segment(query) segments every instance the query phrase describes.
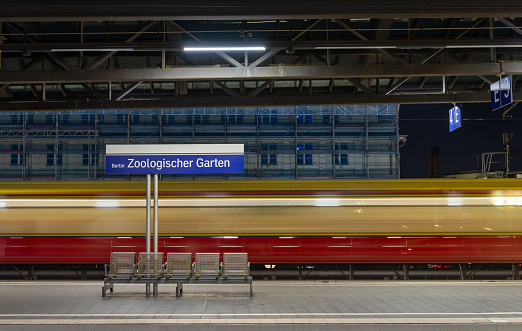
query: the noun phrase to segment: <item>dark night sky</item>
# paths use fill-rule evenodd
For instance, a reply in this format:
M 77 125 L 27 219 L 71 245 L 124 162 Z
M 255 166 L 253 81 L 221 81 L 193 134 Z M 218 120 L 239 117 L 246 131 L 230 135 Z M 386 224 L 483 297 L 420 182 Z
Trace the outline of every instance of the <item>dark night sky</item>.
M 481 153 L 488 152 L 502 152 L 504 148 L 502 142 L 502 132 L 514 132 L 513 139 L 511 143 L 512 157 L 510 169 L 522 171 L 522 131 L 518 129 L 522 123 L 522 103 L 513 108 L 508 114 L 513 117 L 502 120 L 502 114 L 509 106 L 504 107 L 493 112 L 490 103 L 473 104 L 462 104 L 462 127 L 452 132 L 449 132 L 448 110 L 452 108 L 453 104 L 413 105 L 400 105 L 400 135 L 408 135 L 406 145 L 400 149 L 401 161 L 401 178 L 427 178 L 429 173 L 429 148 L 433 146 L 439 146 L 441 175 L 454 172 L 475 170 L 481 168 L 480 157 Z

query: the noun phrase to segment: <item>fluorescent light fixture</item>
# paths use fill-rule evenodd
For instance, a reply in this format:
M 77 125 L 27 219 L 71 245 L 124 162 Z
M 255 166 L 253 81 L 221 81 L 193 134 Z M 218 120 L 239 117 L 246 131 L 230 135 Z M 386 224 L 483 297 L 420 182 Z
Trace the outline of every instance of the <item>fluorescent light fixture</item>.
M 266 47 L 254 46 L 242 46 L 240 47 L 186 47 L 185 46 L 184 51 L 264 51 Z
M 70 49 L 65 48 L 61 49 L 51 49 L 51 52 L 107 52 L 128 51 L 134 51 L 134 49 L 132 48 L 90 48 L 80 49 L 82 48 Z
M 181 239 L 185 237 L 183 237 L 169 237 L 172 239 Z
M 395 49 L 398 47 L 396 46 L 392 46 L 384 45 L 380 46 L 376 45 L 370 45 L 366 46 L 358 45 L 355 45 L 351 46 L 319 46 L 314 48 L 318 50 L 323 49 L 328 49 L 332 50 L 339 49 Z
M 118 239 L 132 239 L 132 237 L 118 237 Z
M 0 201 L 0 208 L 6 208 L 6 202 L 4 201 Z
M 287 237 L 279 237 L 279 239 L 292 239 L 295 237 L 289 236 Z
M 227 239 L 236 239 L 239 237 L 235 236 L 225 236 L 222 238 Z
M 486 44 L 482 45 L 476 44 L 474 45 L 448 45 L 444 47 L 447 48 L 513 48 L 522 47 L 522 44 Z
M 330 50 L 343 49 L 404 49 L 442 49 L 446 48 L 450 49 L 459 48 L 521 48 L 522 44 L 466 44 L 444 45 L 429 44 L 425 45 L 421 44 L 417 45 L 412 44 L 410 45 L 404 45 L 400 44 L 398 45 L 357 45 L 335 46 L 318 46 L 314 48 L 317 50 L 326 49 Z

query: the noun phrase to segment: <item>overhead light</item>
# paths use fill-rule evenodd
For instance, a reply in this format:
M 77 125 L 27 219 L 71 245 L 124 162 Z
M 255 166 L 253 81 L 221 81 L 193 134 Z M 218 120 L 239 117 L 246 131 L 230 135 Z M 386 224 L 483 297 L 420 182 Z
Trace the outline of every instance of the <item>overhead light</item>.
M 82 48 L 77 48 L 73 49 L 73 48 L 68 49 L 66 48 L 62 48 L 58 49 L 51 49 L 51 52 L 107 52 L 128 51 L 134 51 L 134 49 L 132 48 Z
M 185 46 L 184 51 L 264 51 L 266 47 L 255 46 L 251 46 L 249 47 L 245 46 L 241 46 L 239 47 L 186 47 Z
M 447 48 L 511 48 L 522 47 L 522 44 L 482 44 L 484 45 L 477 44 L 474 44 L 470 45 L 448 45 L 444 47 Z
M 347 49 L 347 50 L 354 49 L 442 49 L 449 48 L 447 49 L 460 48 L 521 48 L 522 44 L 518 43 L 514 44 L 452 44 L 448 45 L 442 44 L 430 44 L 409 44 L 387 45 L 350 45 L 328 46 L 318 46 L 314 48 L 317 50 L 324 49 L 333 50 L 340 49 L 338 50 Z
M 323 46 L 315 47 L 315 49 L 328 49 L 332 50 L 339 49 L 396 49 L 397 47 L 398 46 L 380 45 L 370 45 L 366 46 L 358 45 L 355 45 L 351 46 Z

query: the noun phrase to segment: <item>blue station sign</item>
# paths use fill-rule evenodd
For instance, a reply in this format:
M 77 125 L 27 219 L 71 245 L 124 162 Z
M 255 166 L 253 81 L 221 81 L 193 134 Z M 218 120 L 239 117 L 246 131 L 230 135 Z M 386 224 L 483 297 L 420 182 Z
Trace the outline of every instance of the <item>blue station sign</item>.
M 512 75 L 509 75 L 490 85 L 491 101 L 492 110 L 495 110 L 499 108 L 509 104 L 513 102 Z
M 216 173 L 244 173 L 244 145 L 240 144 L 192 144 L 190 145 L 107 145 L 106 162 L 106 174 L 177 174 Z
M 454 129 L 460 128 L 462 123 L 461 112 L 460 107 L 456 106 L 449 110 L 449 130 L 450 132 L 456 130 Z

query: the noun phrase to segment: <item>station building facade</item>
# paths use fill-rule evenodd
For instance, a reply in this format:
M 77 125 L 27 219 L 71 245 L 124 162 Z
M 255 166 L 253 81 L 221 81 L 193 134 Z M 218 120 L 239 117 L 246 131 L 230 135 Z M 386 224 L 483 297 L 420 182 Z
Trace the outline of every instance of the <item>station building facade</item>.
M 396 178 L 400 178 L 399 149 L 398 104 L 385 105 L 288 106 L 282 107 L 200 108 L 176 109 L 79 111 L 5 112 L 0 115 L 0 180 L 77 180 L 142 179 L 143 175 L 109 175 L 105 173 L 105 145 L 110 144 L 245 144 L 245 170 L 243 174 L 211 175 L 162 175 L 162 179 L 271 179 Z

